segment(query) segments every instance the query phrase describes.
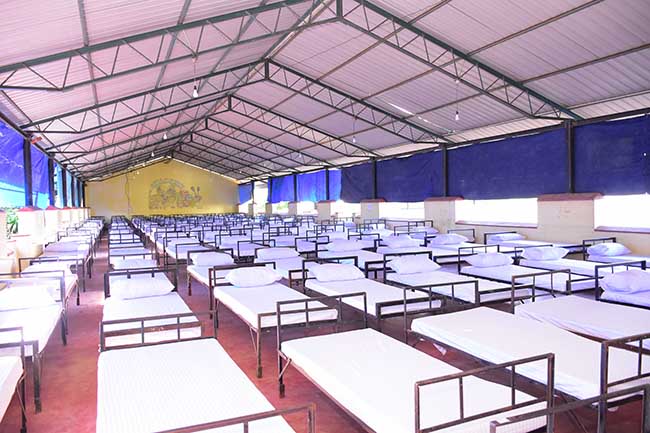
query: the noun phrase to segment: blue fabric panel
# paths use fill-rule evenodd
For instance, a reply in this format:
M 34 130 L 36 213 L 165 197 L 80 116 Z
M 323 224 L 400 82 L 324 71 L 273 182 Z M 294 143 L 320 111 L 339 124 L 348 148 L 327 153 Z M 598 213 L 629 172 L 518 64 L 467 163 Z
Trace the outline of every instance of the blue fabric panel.
M 650 192 L 650 118 L 646 116 L 623 120 L 604 122 L 576 127 L 574 131 L 575 171 L 575 187 L 577 192 L 597 192 L 614 195 L 639 194 Z
M 420 202 L 429 197 L 443 195 L 442 170 L 442 152 L 427 152 L 404 158 L 396 158 L 377 162 L 377 196 L 391 202 Z
M 297 195 L 298 193 L 297 201 L 304 201 L 317 202 L 322 200 L 326 200 L 326 174 L 325 170 L 314 172 L 297 174 Z
M 0 121 L 0 207 L 21 207 L 25 205 L 25 181 L 24 176 L 23 137 L 11 128 Z
M 568 183 L 567 164 L 567 150 L 564 128 L 544 133 L 467 146 L 449 151 L 448 156 L 449 182 L 449 195 L 454 196 L 461 196 L 468 199 L 496 199 L 536 197 L 545 194 L 566 192 Z
M 373 190 L 372 163 L 366 163 L 348 167 L 344 167 L 341 171 L 341 199 L 348 203 L 358 203 L 365 199 L 373 199 Z
M 32 179 L 32 193 L 34 206 L 44 209 L 49 205 L 49 192 L 48 163 L 48 157 L 32 144 L 31 149 Z
M 341 171 L 337 169 L 329 169 L 329 200 L 337 201 L 341 199 Z
M 253 195 L 253 184 L 254 183 L 250 182 L 245 184 L 241 184 L 238 186 L 239 194 L 239 203 L 242 204 L 246 203 L 252 199 Z
M 270 203 L 277 203 L 285 201 L 295 201 L 294 192 L 294 175 L 287 175 L 287 176 L 271 178 L 270 187 Z

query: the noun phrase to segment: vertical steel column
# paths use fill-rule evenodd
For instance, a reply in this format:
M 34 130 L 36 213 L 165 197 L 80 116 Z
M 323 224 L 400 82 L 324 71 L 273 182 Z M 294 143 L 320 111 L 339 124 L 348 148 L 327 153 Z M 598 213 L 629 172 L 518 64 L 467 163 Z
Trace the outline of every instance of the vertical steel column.
M 574 158 L 575 154 L 574 147 L 574 125 L 572 121 L 568 120 L 564 122 L 566 134 L 567 154 L 567 180 L 568 178 L 567 187 L 567 193 L 575 193 L 575 167 Z
M 86 203 L 85 188 L 85 182 L 81 182 L 81 192 L 82 206 L 85 207 L 86 207 Z
M 442 184 L 443 189 L 442 193 L 443 197 L 449 197 L 449 181 L 448 158 L 448 151 L 446 146 L 442 146 L 442 178 L 443 186 Z
M 56 191 L 55 193 L 54 176 L 54 162 L 50 157 L 47 161 L 48 181 L 49 204 L 53 206 L 55 205 L 55 197 Z
M 291 176 L 293 176 L 293 201 L 296 202 L 298 201 L 298 192 L 297 179 L 297 175 L 295 174 Z
M 25 198 L 25 206 L 33 206 L 33 191 L 31 153 L 31 145 L 29 140 L 25 139 L 23 141 L 23 163 L 24 169 L 25 191 L 24 190 Z
M 71 204 L 73 207 L 76 206 L 76 193 L 77 195 L 76 186 L 76 179 L 73 175 L 71 178 L 71 180 L 72 184 L 70 190 L 71 188 Z
M 65 168 L 61 167 L 61 177 L 60 181 L 61 181 L 62 205 L 64 207 L 68 206 L 67 187 L 67 171 Z
M 377 171 L 377 160 L 373 158 L 372 161 L 372 170 L 373 188 L 372 199 L 376 199 L 378 198 L 378 194 Z
M 329 168 L 326 168 L 325 171 L 325 184 L 326 182 L 325 188 L 326 196 L 326 200 L 331 200 L 330 193 L 330 175 Z

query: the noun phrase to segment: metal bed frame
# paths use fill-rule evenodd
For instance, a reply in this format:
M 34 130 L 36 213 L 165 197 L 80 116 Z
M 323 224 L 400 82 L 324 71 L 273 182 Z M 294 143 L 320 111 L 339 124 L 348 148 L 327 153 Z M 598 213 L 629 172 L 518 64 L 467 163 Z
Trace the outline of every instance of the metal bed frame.
M 584 254 L 585 252 L 584 241 L 580 243 L 568 244 L 562 248 L 569 250 L 569 254 Z M 483 237 L 483 243 L 486 244 L 488 243 L 488 237 L 491 236 L 501 234 L 518 234 L 517 230 L 511 230 L 507 231 L 496 231 L 484 232 Z M 535 241 L 540 243 L 540 245 L 536 245 L 533 247 L 551 246 L 555 246 L 554 242 L 539 241 Z M 515 248 L 521 248 L 520 246 Z
M 85 277 L 84 266 L 82 262 L 79 258 L 75 259 L 62 258 L 55 256 L 40 256 L 38 257 L 22 257 L 18 259 L 19 270 L 19 274 L 30 274 L 35 272 L 23 272 L 22 265 L 23 261 L 28 261 L 28 265 L 42 263 L 67 263 L 71 262 L 70 267 L 74 266 L 74 272 L 78 280 L 75 284 L 76 288 L 76 305 L 80 305 L 80 281 L 82 290 L 85 292 Z M 67 305 L 69 299 L 66 294 L 64 307 L 67 309 Z M 38 271 L 41 272 L 62 272 L 64 271 Z M 63 276 L 65 277 L 64 272 Z M 64 285 L 65 287 L 65 280 Z
M 216 248 L 210 246 L 211 249 L 207 250 L 204 249 L 200 250 L 188 250 L 187 253 L 186 263 L 190 264 L 192 254 L 200 253 L 215 252 L 226 254 L 233 257 L 233 248 Z M 192 296 L 192 282 L 193 276 L 190 272 L 186 272 L 186 276 L 187 280 L 188 296 Z M 209 296 L 212 297 L 212 291 L 213 287 L 211 278 L 209 277 L 209 283 L 207 287 Z M 202 283 L 198 279 L 197 282 Z M 212 309 L 212 304 L 209 308 Z M 210 276 L 210 270 L 208 275 Z
M 104 274 L 104 297 L 106 298 L 110 297 L 110 277 L 125 276 L 130 279 L 132 275 L 149 275 L 153 278 L 155 274 L 161 273 L 169 277 L 169 273 L 172 273 L 173 277 L 171 281 L 174 287 L 173 291 L 177 291 L 178 287 L 178 271 L 177 267 L 165 267 L 161 268 L 139 268 L 109 271 Z
M 26 398 L 26 367 L 25 346 L 30 343 L 25 342 L 23 328 L 21 327 L 8 327 L 6 328 L 0 328 L 0 333 L 13 333 L 18 332 L 20 335 L 20 340 L 16 342 L 0 343 L 0 349 L 4 349 L 19 348 L 19 354 L 21 361 L 22 369 L 22 373 L 16 385 L 14 392 L 18 397 L 21 413 L 21 426 L 20 433 L 27 433 Z
M 633 304 L 630 304 L 601 299 L 602 293 L 600 285 L 598 284 L 600 280 L 601 270 L 609 269 L 614 273 L 614 268 L 619 267 L 625 267 L 628 271 L 630 267 L 637 268 L 643 270 L 647 270 L 647 263 L 644 259 L 639 261 L 631 261 L 615 263 L 609 263 L 595 266 L 595 299 L 599 301 L 632 306 L 639 308 L 650 309 L 650 307 Z
M 415 433 L 429 433 L 476 420 L 482 418 L 491 417 L 517 409 L 542 403 L 546 403 L 546 412 L 542 415 L 547 417 L 546 433 L 552 433 L 553 415 L 550 411 L 553 407 L 554 397 L 554 354 L 546 354 L 485 367 L 420 381 L 414 383 L 414 405 Z M 464 412 L 465 400 L 463 389 L 463 381 L 466 377 L 483 375 L 496 370 L 509 370 L 510 376 L 511 402 L 508 406 L 478 414 L 466 416 Z M 421 423 L 422 408 L 420 398 L 421 389 L 427 386 L 448 381 L 456 381 L 458 388 L 460 415 L 459 419 L 435 426 L 423 427 Z M 287 326 L 281 324 L 281 316 L 290 312 L 280 310 L 283 305 L 294 304 L 305 304 L 303 309 L 290 310 L 293 312 L 303 312 L 307 315 L 319 309 L 311 308 L 303 301 L 287 301 L 277 303 L 278 326 L 277 331 L 278 383 L 279 394 L 281 398 L 285 396 L 285 390 L 284 376 L 291 365 L 348 415 L 368 432 L 374 431 L 350 410 L 337 400 L 320 384 L 290 358 L 282 352 L 282 343 L 288 339 L 283 336 L 283 329 Z M 534 398 L 525 402 L 516 403 L 516 367 L 520 365 L 540 361 L 546 361 L 548 381 L 543 397 Z M 322 301 L 336 301 L 340 313 L 342 311 L 343 297 L 363 296 L 365 305 L 365 292 L 330 297 L 313 298 Z M 363 328 L 368 328 L 367 313 L 363 315 Z M 353 322 L 343 322 L 342 314 L 338 313 L 340 324 Z M 335 326 L 334 332 L 339 332 L 339 326 Z

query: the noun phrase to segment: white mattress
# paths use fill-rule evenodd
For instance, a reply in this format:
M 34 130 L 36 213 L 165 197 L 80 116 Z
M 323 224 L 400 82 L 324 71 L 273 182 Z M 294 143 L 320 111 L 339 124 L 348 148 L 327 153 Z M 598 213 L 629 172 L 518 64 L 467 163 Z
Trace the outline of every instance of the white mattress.
M 429 243 L 429 247 L 430 246 L 437 249 L 445 250 L 449 250 L 457 254 L 459 248 L 472 247 L 480 247 L 485 245 L 483 244 L 468 242 L 461 242 L 463 243 L 451 244 L 437 244 Z
M 302 278 L 302 273 L 297 271 L 302 271 L 303 261 L 304 263 L 304 258 L 300 257 L 291 257 L 293 258 L 288 258 L 271 260 L 263 261 L 259 259 L 255 259 L 255 263 L 275 263 L 275 270 L 286 279 L 289 279 L 289 274 L 292 270 L 292 276 L 296 278 Z M 307 262 L 306 266 L 307 270 L 316 265 L 316 262 Z
M 155 259 L 138 259 L 131 258 L 127 259 L 116 259 L 114 262 L 111 258 L 111 263 L 116 270 L 136 269 L 149 268 L 157 268 L 158 264 Z
M 166 251 L 167 255 L 176 260 L 182 260 L 187 258 L 188 251 L 208 251 L 212 249 L 202 246 L 197 243 L 194 244 L 188 244 L 190 245 L 183 244 L 179 244 L 174 247 L 168 247 Z
M 522 266 L 540 269 L 551 270 L 557 270 L 570 269 L 573 275 L 574 274 L 593 277 L 595 276 L 595 267 L 598 265 L 602 265 L 603 263 L 572 259 L 563 258 L 554 260 L 531 260 L 522 258 L 520 261 L 520 265 Z M 608 269 L 604 269 L 600 273 L 608 273 L 612 271 Z
M 377 248 L 377 253 L 383 256 L 389 254 L 394 254 L 417 253 L 427 253 L 432 251 L 432 249 L 427 247 L 418 246 L 404 247 L 397 247 L 395 248 L 386 246 L 382 246 Z
M 448 283 L 464 281 L 478 281 L 478 285 L 480 298 L 480 302 L 490 302 L 500 300 L 509 300 L 511 297 L 511 285 L 493 281 L 445 272 L 440 271 L 425 272 L 413 274 L 403 274 L 391 273 L 387 274 L 387 279 L 400 284 L 413 287 L 434 284 Z M 455 298 L 472 303 L 476 301 L 474 289 L 474 285 L 466 284 L 453 287 Z M 451 297 L 452 295 L 452 286 L 438 286 L 430 288 L 432 292 Z M 518 290 L 515 295 L 528 294 L 529 290 L 522 291 Z M 496 290 L 500 291 L 495 293 L 482 293 Z
M 209 271 L 213 266 L 188 265 L 187 268 L 187 273 L 193 278 L 205 286 L 209 286 Z M 223 280 L 223 278 L 230 270 L 226 270 L 224 271 L 217 271 L 216 273 L 217 281 Z
M 276 305 L 278 301 L 310 299 L 305 295 L 279 283 L 275 283 L 267 286 L 251 287 L 220 286 L 214 287 L 214 295 L 217 299 L 245 321 L 252 327 L 257 329 L 257 320 L 258 314 L 276 312 Z M 309 313 L 309 322 L 332 320 L 337 319 L 337 313 L 335 309 Z M 282 325 L 291 324 L 306 323 L 306 313 L 282 314 Z M 263 317 L 261 323 L 262 328 L 277 327 L 277 319 L 274 315 Z M 304 304 L 291 304 L 283 307 L 283 311 L 287 311 L 304 308 Z M 326 306 L 319 302 L 309 302 L 310 308 L 323 307 Z
M 176 291 L 165 295 L 123 300 L 114 298 L 106 298 L 103 309 L 103 321 L 118 320 L 161 315 L 189 313 L 192 312 Z M 141 343 L 141 335 L 137 333 L 132 335 L 115 336 L 106 339 L 106 347 Z M 145 343 L 173 340 L 177 338 L 177 330 L 145 332 Z M 105 326 L 105 331 L 128 330 L 141 328 L 140 321 L 128 323 Z M 201 337 L 201 326 L 181 329 L 181 338 Z M 175 324 L 176 319 L 164 319 L 160 320 L 145 321 L 145 326 L 159 326 Z M 195 316 L 181 318 L 182 323 L 197 321 Z
M 323 259 L 335 259 L 338 257 L 351 257 L 355 256 L 358 258 L 357 263 L 357 267 L 363 268 L 366 262 L 377 261 L 383 261 L 383 255 L 374 252 L 363 250 L 358 250 L 354 251 L 318 251 L 317 257 Z M 380 267 L 383 265 L 379 264 L 376 266 Z
M 152 251 L 146 248 L 135 247 L 133 248 L 120 248 L 110 249 L 111 259 L 116 258 L 122 258 L 121 256 L 125 255 L 128 257 L 136 257 L 136 255 L 144 255 L 151 256 Z
M 555 353 L 555 388 L 578 399 L 585 399 L 599 395 L 600 361 L 601 343 L 579 336 L 555 326 L 485 307 L 448 314 L 415 319 L 410 326 L 414 331 L 491 363 L 496 364 L 547 353 Z M 610 349 L 609 382 L 637 375 L 637 358 L 634 353 L 619 349 Z M 546 362 L 538 362 L 517 367 L 517 372 L 527 377 L 542 383 L 546 383 Z M 650 357 L 644 360 L 644 371 L 650 372 Z M 614 391 L 631 385 L 624 384 L 609 389 Z M 530 338 L 537 335 L 544 338 Z
M 305 287 L 327 296 L 332 296 L 362 292 L 366 292 L 366 297 L 367 313 L 376 317 L 376 308 L 378 303 L 393 301 L 404 301 L 404 289 L 398 288 L 368 278 L 346 281 L 321 282 L 315 279 L 307 279 Z M 361 311 L 364 310 L 363 296 L 354 296 L 343 299 L 343 303 Z M 403 313 L 404 309 L 403 304 L 388 306 L 383 307 L 381 311 L 382 315 L 398 313 Z M 428 308 L 428 302 L 409 303 L 406 311 L 415 311 Z M 422 298 L 428 297 L 422 293 L 407 291 L 407 299 Z M 431 307 L 436 308 L 440 306 L 440 301 L 434 300 Z
M 128 432 L 133 433 L 145 433 L 172 429 L 274 410 L 269 402 L 213 338 L 144 347 L 108 351 L 100 354 L 98 362 L 98 392 L 96 433 Z M 250 433 L 283 433 L 294 432 L 281 417 L 250 423 Z M 241 433 L 242 425 L 209 431 L 224 433 Z
M 650 266 L 650 256 L 645 256 L 628 254 L 628 255 L 611 256 L 589 255 L 587 260 L 592 261 L 606 263 L 613 263 L 633 261 L 640 261 L 645 260 Z
M 282 351 L 307 375 L 341 405 L 377 433 L 409 433 L 414 431 L 414 384 L 418 381 L 459 373 L 458 369 L 379 332 L 370 329 L 352 331 L 297 339 L 283 342 Z M 421 387 L 421 428 L 427 428 L 460 418 L 457 380 Z M 465 417 L 510 405 L 510 391 L 507 387 L 473 377 L 466 377 L 463 382 L 465 397 Z M 447 433 L 489 433 L 489 422 L 496 418 L 492 416 L 439 431 Z M 544 420 L 535 419 L 498 432 L 529 432 L 544 425 Z M 499 418 L 517 413 L 528 412 L 542 408 L 538 405 L 514 412 L 499 414 Z M 517 402 L 531 400 L 531 396 L 517 392 Z M 288 383 L 288 393 L 292 389 Z
M 578 251 L 582 248 L 576 244 L 557 242 L 551 242 L 532 240 L 520 239 L 522 240 L 517 240 L 497 242 L 500 246 L 515 248 L 527 248 L 552 245 L 552 246 L 560 248 L 565 248 L 572 252 Z
M 461 269 L 462 273 L 471 275 L 510 283 L 513 276 L 540 272 L 533 269 L 515 265 L 503 265 L 505 266 L 483 267 L 468 266 Z M 561 274 L 546 275 L 535 277 L 535 283 L 537 287 L 550 290 L 552 286 L 556 292 L 566 292 L 566 283 L 568 279 L 568 274 L 559 273 Z M 571 288 L 572 291 L 590 290 L 595 288 L 595 284 L 594 280 L 573 282 Z M 516 284 L 532 284 L 533 277 L 517 279 Z M 585 277 L 571 275 L 571 280 L 584 279 Z
M 650 307 L 650 293 L 622 293 L 618 292 L 604 291 L 601 295 L 601 299 L 613 302 L 644 307 Z
M 1 421 L 11 401 L 16 389 L 19 380 L 23 373 L 23 367 L 21 359 L 19 356 L 0 356 L 0 421 Z
M 548 323 L 570 331 L 603 339 L 611 339 L 641 334 L 650 333 L 650 310 L 618 305 L 575 296 L 565 296 L 538 302 L 530 302 L 516 307 L 516 314 L 525 317 Z M 646 340 L 643 345 L 650 349 L 650 340 Z
M 61 316 L 62 310 L 60 303 L 56 303 L 49 306 L 36 308 L 6 311 L 0 312 L 0 328 L 19 327 L 23 327 L 24 337 L 25 341 L 38 341 L 40 354 L 44 350 Z M 16 341 L 20 338 L 18 333 L 4 332 L 0 334 L 0 343 Z M 0 349 L 0 354 L 3 355 L 10 353 L 18 353 L 18 349 L 10 348 L 5 349 Z M 32 356 L 32 345 L 27 345 L 25 355 Z

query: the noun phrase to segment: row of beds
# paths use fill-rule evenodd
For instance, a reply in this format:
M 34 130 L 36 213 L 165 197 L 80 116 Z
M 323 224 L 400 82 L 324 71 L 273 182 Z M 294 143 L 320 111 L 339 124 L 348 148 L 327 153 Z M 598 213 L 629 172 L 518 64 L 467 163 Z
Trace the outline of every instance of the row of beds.
M 39 257 L 23 257 L 18 260 L 18 272 L 0 274 L 0 420 L 4 415 L 14 394 L 18 394 L 22 415 L 21 431 L 26 431 L 26 369 L 31 364 L 33 395 L 35 411 L 40 412 L 42 408 L 41 395 L 41 379 L 46 348 L 49 344 L 58 325 L 62 344 L 66 345 L 69 331 L 68 312 L 71 303 L 80 304 L 80 291 L 85 291 L 87 279 L 92 278 L 92 267 L 103 222 L 96 219 L 90 219 L 57 233 L 57 241 L 46 245 Z
M 645 266 L 645 260 L 595 264 L 594 275 L 573 279 L 571 269 L 539 270 L 517 264 L 498 271 L 504 275 L 476 275 L 464 260 L 490 248 L 517 258 L 523 248 L 547 245 L 429 245 L 437 236 L 430 221 L 386 227 L 384 221 L 369 221 L 353 228 L 346 220 L 317 224 L 312 220 L 248 220 L 243 217 L 218 216 L 207 219 L 115 219 L 108 234 L 112 271 L 105 275 L 105 302 L 100 334 L 97 431 L 202 431 L 218 427 L 268 432 L 293 431 L 282 416 L 301 412 L 308 431 L 315 431 L 314 405 L 276 410 L 218 343 L 219 308 L 226 307 L 249 327 L 257 359 L 256 376 L 262 377 L 262 335 L 276 332 L 279 393 L 284 396 L 286 373 L 290 368 L 298 370 L 370 432 L 553 431 L 553 416 L 585 406 L 597 409 L 599 431 L 604 431 L 608 408 L 641 398 L 650 402 L 648 354 L 650 333 L 650 310 L 590 299 L 573 294 L 599 287 L 600 273 Z M 488 365 L 466 372 L 411 347 L 423 340 L 462 351 Z M 458 265 L 460 274 L 442 271 L 401 274 L 391 269 L 391 261 L 411 255 Z M 195 281 L 211 292 L 205 312 L 193 312 L 177 293 L 178 267 L 186 264 L 189 296 Z M 243 267 L 252 274 L 255 269 L 272 268 L 283 280 L 237 287 L 228 274 Z M 382 333 L 382 321 L 393 317 L 403 319 L 405 343 Z M 386 245 L 384 239 L 403 235 L 420 245 Z M 315 266 L 334 265 L 328 278 L 318 278 Z M 521 391 L 524 381 L 536 384 L 534 391 Z M 509 312 L 487 307 L 505 303 L 511 307 Z M 318 328 L 318 332 L 297 332 L 288 328 Z M 210 316 L 208 337 L 201 316 Z M 481 376 L 498 373 L 500 380 L 484 380 Z M 331 247 L 338 240 L 347 245 L 343 249 Z M 584 427 L 578 416 L 572 415 L 576 425 Z M 556 406 L 556 394 L 565 404 Z M 360 273 L 350 277 L 351 266 Z M 154 396 L 156 403 L 142 406 Z M 646 426 L 650 412 L 644 410 Z

